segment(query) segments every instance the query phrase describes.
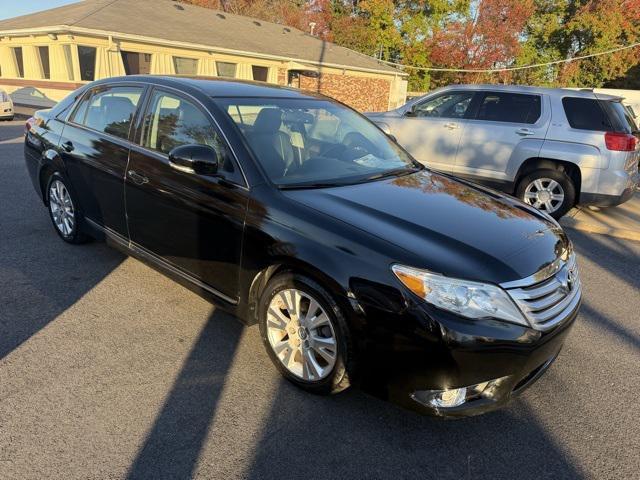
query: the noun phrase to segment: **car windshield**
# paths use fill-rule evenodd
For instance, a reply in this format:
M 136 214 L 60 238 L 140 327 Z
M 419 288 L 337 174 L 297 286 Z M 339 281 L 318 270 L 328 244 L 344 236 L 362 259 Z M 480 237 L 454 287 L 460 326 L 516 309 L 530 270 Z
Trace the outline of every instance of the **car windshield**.
M 346 107 L 326 100 L 304 99 L 245 98 L 215 98 L 216 103 L 232 118 L 245 138 L 254 155 L 268 175 L 271 181 L 282 188 L 302 188 L 331 186 L 357 183 L 409 173 L 422 168 L 370 121 Z

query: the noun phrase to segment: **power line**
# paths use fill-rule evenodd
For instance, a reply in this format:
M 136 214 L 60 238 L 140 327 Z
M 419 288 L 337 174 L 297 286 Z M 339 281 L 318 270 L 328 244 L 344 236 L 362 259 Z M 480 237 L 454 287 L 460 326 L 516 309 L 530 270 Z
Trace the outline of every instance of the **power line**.
M 454 72 L 459 73 L 490 73 L 523 70 L 572 62 L 594 57 L 605 55 L 640 46 L 640 41 L 632 44 L 615 48 L 608 50 L 591 54 L 558 60 L 544 63 L 540 63 L 522 66 L 516 66 L 499 68 L 481 69 L 442 68 L 438 67 L 423 67 L 408 65 L 382 60 L 377 60 L 388 65 L 397 67 L 423 71 Z

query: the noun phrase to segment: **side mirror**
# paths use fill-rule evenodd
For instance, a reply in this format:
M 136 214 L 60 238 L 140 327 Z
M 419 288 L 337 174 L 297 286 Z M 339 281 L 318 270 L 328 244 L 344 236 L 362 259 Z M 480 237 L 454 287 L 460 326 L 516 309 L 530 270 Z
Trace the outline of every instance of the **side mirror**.
M 181 172 L 202 175 L 212 176 L 217 174 L 219 163 L 218 155 L 214 149 L 208 145 L 194 144 L 177 146 L 169 152 L 169 163 L 171 167 Z
M 416 105 L 414 104 L 408 109 L 404 112 L 404 115 L 408 117 L 413 117 L 417 116 L 416 113 Z

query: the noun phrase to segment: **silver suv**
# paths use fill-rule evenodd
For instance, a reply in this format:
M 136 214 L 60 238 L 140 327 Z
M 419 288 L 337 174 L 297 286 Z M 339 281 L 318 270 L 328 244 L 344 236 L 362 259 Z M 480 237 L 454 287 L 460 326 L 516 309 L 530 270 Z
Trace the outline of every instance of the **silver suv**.
M 603 206 L 611 206 L 625 202 L 633 195 L 640 178 L 638 171 L 638 133 L 635 121 L 621 102 L 622 98 L 581 90 L 555 89 L 531 87 L 484 85 L 455 85 L 436 90 L 393 111 L 366 115 L 392 136 L 418 160 L 432 168 L 496 188 L 515 195 L 524 201 L 558 218 L 569 210 L 575 203 Z

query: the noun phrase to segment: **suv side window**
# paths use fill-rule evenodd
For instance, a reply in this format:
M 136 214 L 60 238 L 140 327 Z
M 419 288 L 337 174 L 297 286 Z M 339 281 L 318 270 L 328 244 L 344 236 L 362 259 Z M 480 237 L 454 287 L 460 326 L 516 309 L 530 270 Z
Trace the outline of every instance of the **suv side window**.
M 95 90 L 84 97 L 73 114 L 71 121 L 97 131 L 116 136 L 123 139 L 128 139 L 132 120 L 144 89 L 140 87 L 120 86 L 121 87 L 101 88 Z
M 541 117 L 541 97 L 537 95 L 522 94 L 506 92 L 486 92 L 478 108 L 476 119 L 480 120 L 504 122 L 515 123 L 534 124 Z
M 413 116 L 418 117 L 453 118 L 464 118 L 474 96 L 474 92 L 448 92 L 415 104 L 412 109 Z
M 188 100 L 176 95 L 156 89 L 151 97 L 146 113 L 144 122 L 145 128 L 142 139 L 142 146 L 149 149 L 168 155 L 171 150 L 179 146 L 189 144 L 198 144 L 211 146 L 216 152 L 221 162 L 220 169 L 229 173 L 234 172 L 234 165 L 224 140 L 203 111 Z
M 565 97 L 562 100 L 564 110 L 569 124 L 572 128 L 585 130 L 598 131 L 611 131 L 613 127 L 607 114 L 600 104 L 598 100 L 594 99 L 574 97 Z

